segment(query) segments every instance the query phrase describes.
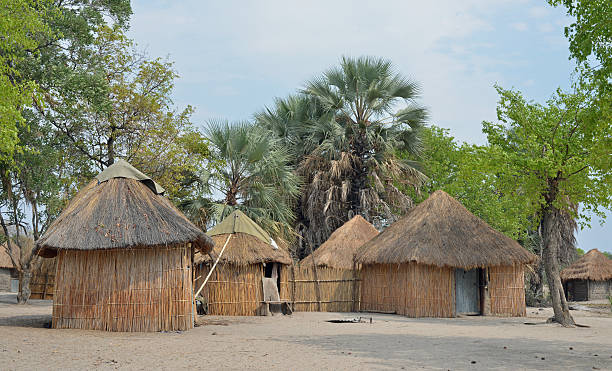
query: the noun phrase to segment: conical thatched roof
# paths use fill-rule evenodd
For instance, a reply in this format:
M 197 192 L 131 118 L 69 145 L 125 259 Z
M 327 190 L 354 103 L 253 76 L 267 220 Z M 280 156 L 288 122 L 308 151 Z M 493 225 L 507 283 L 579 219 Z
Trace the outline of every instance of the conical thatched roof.
M 39 256 L 53 257 L 58 249 L 89 250 L 128 248 L 138 246 L 146 246 L 150 247 L 191 242 L 204 251 L 210 251 L 213 243 L 211 238 L 193 224 L 165 197 L 157 192 L 164 190 L 153 181 L 121 159 L 108 168 L 89 184 L 80 190 L 37 243 Z
M 272 262 L 276 262 L 284 264 L 291 264 L 292 260 L 286 248 L 284 243 L 277 244 L 266 232 L 243 212 L 236 210 L 216 226 L 206 233 L 212 237 L 215 244 L 213 254 L 215 257 L 219 255 L 229 236 L 231 237 L 220 259 L 220 263 L 228 263 L 232 264 L 243 265 Z M 198 253 L 194 259 L 197 264 L 210 260 L 209 256 L 204 254 Z
M 596 249 L 592 249 L 569 266 L 561 271 L 560 276 L 563 281 L 573 280 L 577 279 L 599 281 L 612 280 L 612 260 L 608 258 L 602 253 Z
M 357 215 L 337 229 L 332 233 L 328 240 L 322 244 L 310 255 L 303 259 L 300 263 L 302 265 L 312 265 L 314 258 L 317 265 L 340 269 L 352 269 L 355 255 L 358 248 L 373 238 L 379 233 L 373 225 L 368 222 L 361 216 Z
M 356 258 L 358 262 L 366 264 L 395 264 L 413 262 L 430 265 L 455 267 L 468 269 L 479 267 L 533 263 L 537 257 L 523 248 L 515 241 L 495 230 L 482 220 L 471 213 L 455 199 L 443 191 L 437 190 L 426 200 L 414 208 L 405 216 L 360 248 Z

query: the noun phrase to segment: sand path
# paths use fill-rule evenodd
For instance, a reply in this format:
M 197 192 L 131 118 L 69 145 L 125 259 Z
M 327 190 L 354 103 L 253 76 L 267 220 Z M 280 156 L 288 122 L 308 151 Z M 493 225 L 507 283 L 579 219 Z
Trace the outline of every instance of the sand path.
M 292 316 L 256 317 L 231 317 L 201 316 L 202 326 L 183 333 L 112 333 L 76 330 L 55 330 L 42 327 L 50 321 L 51 302 L 36 300 L 25 306 L 13 304 L 14 296 L 0 294 L 0 369 L 7 369 L 180 369 L 186 368 L 201 369 L 415 369 L 490 370 L 501 369 L 558 370 L 562 369 L 583 370 L 612 370 L 612 315 L 573 311 L 576 321 L 592 327 L 568 329 L 555 325 L 540 324 L 551 314 L 550 310 L 529 309 L 527 318 L 468 317 L 449 319 L 413 319 L 392 315 L 357 313 L 297 313 Z M 328 323 L 330 319 L 356 318 L 360 316 L 366 318 L 368 323 Z M 525 326 L 524 322 L 541 323 Z

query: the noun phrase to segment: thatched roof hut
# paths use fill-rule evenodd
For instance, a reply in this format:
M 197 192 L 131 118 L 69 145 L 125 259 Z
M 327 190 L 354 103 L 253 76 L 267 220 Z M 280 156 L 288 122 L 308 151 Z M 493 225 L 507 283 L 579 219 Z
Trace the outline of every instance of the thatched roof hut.
M 7 252 L 6 249 L 6 243 L 1 245 L 0 246 L 0 268 L 4 268 L 8 269 L 10 268 L 14 268 L 11 258 Z
M 344 224 L 333 232 L 329 238 L 322 244 L 310 255 L 301 260 L 300 265 L 309 266 L 313 265 L 313 256 L 317 266 L 341 269 L 353 269 L 355 254 L 358 248 L 373 238 L 379 233 L 373 225 L 364 219 L 361 215 L 357 215 Z
M 163 195 L 164 189 L 148 177 L 123 160 L 120 160 L 102 172 L 75 196 L 38 242 L 40 256 L 53 257 L 61 249 L 74 250 L 129 249 L 136 246 L 154 246 L 193 243 L 195 247 L 206 252 L 213 246 L 213 242 L 206 234 L 193 224 Z
M 612 260 L 596 249 L 592 249 L 585 254 L 569 266 L 562 270 L 560 274 L 562 281 L 575 280 L 581 280 L 604 281 L 612 279 Z
M 523 274 L 524 265 L 533 263 L 537 257 L 523 248 L 515 241 L 495 230 L 482 220 L 474 215 L 450 195 L 441 190 L 435 192 L 426 200 L 414 208 L 405 216 L 363 246 L 357 254 L 357 261 L 362 264 L 363 294 L 366 308 L 369 302 L 376 302 L 381 295 L 378 291 L 382 285 L 389 291 L 381 296 L 390 298 L 386 309 L 413 316 L 452 316 L 458 313 L 509 314 L 519 315 L 525 313 Z M 392 270 L 411 277 L 401 279 L 389 274 Z M 473 287 L 488 288 L 489 292 L 477 292 Z M 422 300 L 422 305 L 407 307 L 408 303 L 414 304 Z M 381 281 L 374 282 L 373 277 L 378 277 Z M 397 287 L 407 283 L 411 287 Z M 378 285 L 376 290 L 367 285 Z M 463 309 L 463 304 L 472 309 Z
M 231 234 L 231 237 L 220 259 L 220 262 L 241 265 L 257 264 L 261 263 L 274 262 L 285 264 L 291 264 L 292 260 L 282 241 L 280 245 L 262 228 L 240 210 L 235 211 L 214 227 L 207 231 L 207 235 L 211 237 L 215 245 L 211 255 L 217 257 Z M 211 260 L 209 256 L 205 254 L 196 254 L 196 264 Z
M 200 253 L 196 255 L 195 261 L 196 267 L 196 290 L 200 287 L 211 270 L 214 262 L 211 258 L 219 259 L 219 263 L 214 269 L 201 294 L 207 305 L 207 313 L 217 315 L 259 315 L 264 298 L 264 285 L 274 292 L 274 296 L 278 297 L 287 290 L 287 265 L 291 264 L 292 260 L 283 242 L 278 243 L 271 238 L 268 233 L 241 211 L 236 210 L 207 233 L 215 243 L 215 247 L 210 255 Z
M 592 249 L 569 266 L 561 271 L 560 275 L 566 291 L 566 295 L 573 301 L 604 299 L 612 294 L 612 260 L 596 249 Z
M 15 268 L 9 255 L 6 250 L 6 243 L 0 245 L 0 291 L 14 291 L 11 282 L 13 280 L 17 277 L 17 272 Z
M 122 159 L 101 173 L 76 195 L 37 243 L 38 254 L 45 257 L 58 256 L 54 295 L 53 328 L 80 328 L 119 331 L 142 331 L 183 330 L 193 327 L 192 259 L 194 247 L 208 253 L 214 244 L 208 236 L 189 221 L 163 194 L 164 189 Z
M 313 253 L 301 260 L 299 264 L 293 268 L 291 296 L 295 311 L 313 311 L 348 312 L 357 310 L 359 286 L 358 271 L 359 266 L 355 261 L 355 254 L 358 248 L 378 234 L 376 228 L 361 216 L 357 215 L 335 230 L 327 240 L 316 249 Z
M 460 203 L 444 191 L 438 190 L 426 200 L 411 210 L 407 215 L 390 226 L 382 233 L 365 244 L 358 254 L 358 261 L 364 264 L 396 264 L 413 262 L 441 267 L 453 267 L 467 269 L 504 265 L 529 264 L 535 262 L 536 256 L 523 248 L 520 244 L 489 226 L 487 223 L 470 212 Z

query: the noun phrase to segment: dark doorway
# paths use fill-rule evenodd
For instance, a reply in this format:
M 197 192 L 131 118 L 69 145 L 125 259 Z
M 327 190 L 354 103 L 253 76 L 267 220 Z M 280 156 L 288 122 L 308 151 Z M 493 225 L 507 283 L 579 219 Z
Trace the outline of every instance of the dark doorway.
M 456 314 L 460 314 L 477 315 L 481 313 L 480 308 L 480 287 L 479 283 L 480 279 L 480 274 L 479 269 L 466 270 L 458 268 L 459 269 L 455 269 L 455 294 Z

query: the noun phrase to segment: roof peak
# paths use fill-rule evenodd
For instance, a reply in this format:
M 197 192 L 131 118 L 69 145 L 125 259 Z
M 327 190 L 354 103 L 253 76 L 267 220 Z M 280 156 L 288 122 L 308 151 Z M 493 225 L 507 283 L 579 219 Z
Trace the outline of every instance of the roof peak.
M 206 233 L 210 236 L 224 234 L 245 233 L 259 239 L 263 242 L 270 245 L 274 245 L 270 236 L 265 230 L 243 212 L 238 209 L 236 209 L 219 223 L 212 228 Z
M 125 160 L 121 159 L 117 159 L 114 163 L 101 172 L 95 177 L 98 181 L 99 184 L 114 178 L 123 178 L 134 179 L 140 181 L 152 190 L 155 194 L 164 194 L 165 189 L 148 176 L 140 171 Z

